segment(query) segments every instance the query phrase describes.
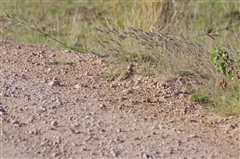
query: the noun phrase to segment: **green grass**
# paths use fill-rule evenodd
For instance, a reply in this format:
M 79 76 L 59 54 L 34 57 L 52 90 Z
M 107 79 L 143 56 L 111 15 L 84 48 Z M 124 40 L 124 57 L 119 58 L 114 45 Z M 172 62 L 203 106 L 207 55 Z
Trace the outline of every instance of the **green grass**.
M 53 2 L 31 1 L 23 0 L 18 2 L 9 0 L 1 2 L 0 12 L 4 15 L 10 14 L 15 16 L 8 18 L 2 16 L 0 34 L 4 37 L 35 44 L 44 44 L 52 47 L 56 47 L 60 48 L 69 46 L 72 49 L 90 52 L 102 56 L 107 55 L 104 60 L 115 65 L 118 70 L 122 70 L 130 62 L 137 63 L 135 70 L 137 73 L 148 76 L 155 76 L 173 74 L 179 74 L 196 78 L 202 83 L 202 87 L 195 91 L 191 98 L 192 100 L 209 105 L 210 109 L 219 113 L 229 115 L 240 115 L 239 100 L 239 96 L 240 88 L 239 81 L 233 83 L 215 69 L 214 64 L 210 63 L 209 58 L 211 53 L 215 47 L 220 47 L 226 49 L 231 55 L 235 57 L 233 49 L 240 49 L 240 44 L 238 35 L 240 32 L 240 3 L 237 1 L 230 2 L 213 0 L 208 2 L 196 1 L 180 1 L 171 5 L 171 1 L 164 1 L 164 3 L 140 0 L 136 1 L 120 1 L 115 0 L 102 2 L 90 1 L 77 2 L 69 1 Z M 222 90 L 217 86 L 223 77 L 228 82 L 228 86 L 226 90 Z M 116 76 L 114 72 L 107 72 L 105 77 Z M 214 36 L 214 41 L 211 36 L 214 33 L 220 36 Z M 55 40 L 61 41 L 63 45 Z M 57 64 L 51 62 L 48 64 Z M 206 36 L 208 32 L 210 36 Z

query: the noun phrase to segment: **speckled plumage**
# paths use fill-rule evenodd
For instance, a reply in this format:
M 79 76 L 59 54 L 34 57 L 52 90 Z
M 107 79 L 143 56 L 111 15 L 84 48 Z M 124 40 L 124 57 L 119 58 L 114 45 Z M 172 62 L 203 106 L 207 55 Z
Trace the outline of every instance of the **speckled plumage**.
M 123 71 L 117 79 L 117 81 L 123 81 L 127 79 L 132 75 L 133 75 L 133 69 L 134 65 L 133 64 L 129 64 L 128 69 Z

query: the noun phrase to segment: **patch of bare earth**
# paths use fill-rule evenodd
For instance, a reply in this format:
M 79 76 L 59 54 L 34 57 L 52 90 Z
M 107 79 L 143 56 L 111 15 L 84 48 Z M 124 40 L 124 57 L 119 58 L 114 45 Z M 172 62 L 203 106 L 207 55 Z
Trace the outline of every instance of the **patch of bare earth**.
M 184 77 L 179 77 L 165 82 L 160 78 L 142 77 L 136 74 L 130 81 L 122 82 L 107 80 L 100 77 L 112 66 L 105 65 L 101 59 L 89 54 L 83 54 L 55 49 L 44 46 L 36 46 L 17 42 L 7 39 L 0 39 L 0 52 L 1 96 L 0 105 L 1 127 L 1 158 L 8 158 L 109 158 L 198 158 L 235 159 L 239 158 L 239 119 L 232 117 L 222 117 L 206 114 L 201 106 L 188 100 L 189 96 L 186 87 L 194 87 L 198 82 Z

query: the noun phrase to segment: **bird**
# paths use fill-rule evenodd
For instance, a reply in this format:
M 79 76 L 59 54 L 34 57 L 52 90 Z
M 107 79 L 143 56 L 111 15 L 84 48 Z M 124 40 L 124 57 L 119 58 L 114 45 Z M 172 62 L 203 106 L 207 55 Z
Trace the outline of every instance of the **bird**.
M 132 64 L 129 64 L 127 70 L 125 70 L 120 74 L 116 80 L 117 81 L 121 82 L 125 81 L 131 77 L 133 74 L 134 76 L 133 72 L 134 74 L 133 66 L 134 68 L 134 64 L 130 63 Z

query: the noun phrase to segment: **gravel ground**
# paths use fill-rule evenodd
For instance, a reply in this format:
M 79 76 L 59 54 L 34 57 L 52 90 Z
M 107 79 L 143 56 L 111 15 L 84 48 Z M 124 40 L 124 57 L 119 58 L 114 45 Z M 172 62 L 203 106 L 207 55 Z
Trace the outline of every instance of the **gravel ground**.
M 46 46 L 36 46 L 1 38 L 0 43 L 0 60 L 1 86 L 0 115 L 2 120 L 1 129 L 1 155 L 2 159 L 11 158 L 34 158 L 38 159 L 49 158 L 130 158 L 172 158 L 191 159 L 195 158 L 212 159 L 236 159 L 240 157 L 239 135 L 239 119 L 235 117 L 222 117 L 206 112 L 204 107 L 196 103 L 190 102 L 187 88 L 197 86 L 198 82 L 189 78 L 179 76 L 165 82 L 161 77 L 157 78 L 143 77 L 136 75 L 129 81 L 113 81 L 100 78 L 111 66 L 104 63 L 101 58 L 87 54 L 79 54 L 74 52 L 50 48 Z

